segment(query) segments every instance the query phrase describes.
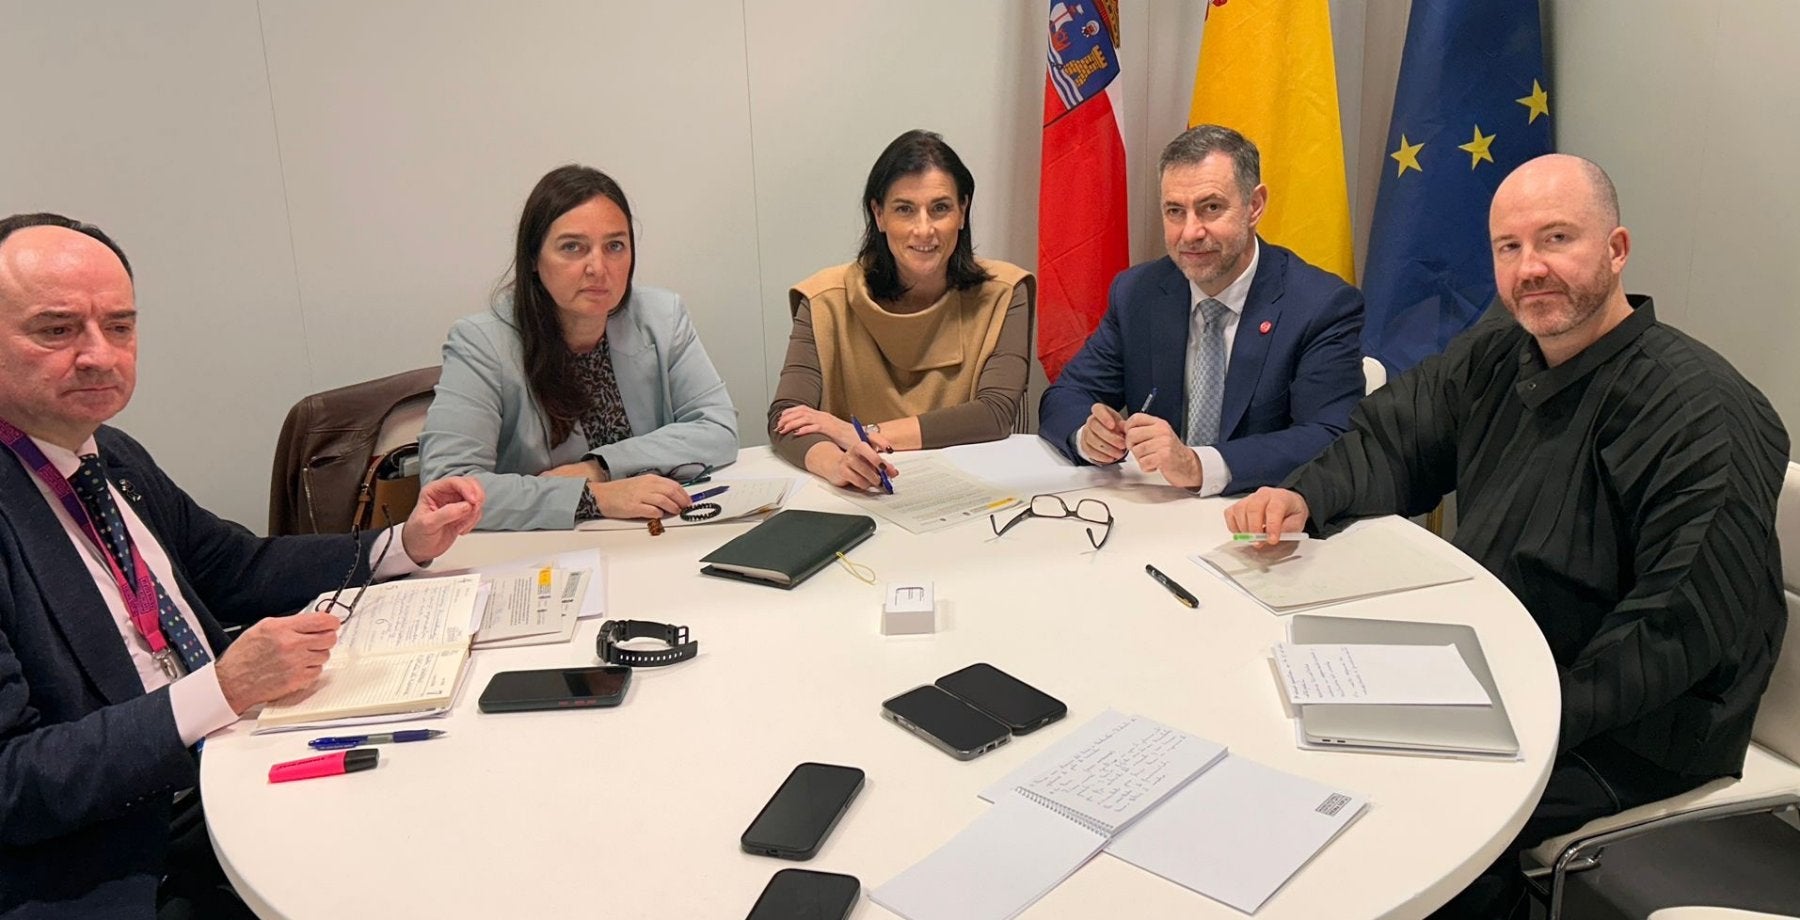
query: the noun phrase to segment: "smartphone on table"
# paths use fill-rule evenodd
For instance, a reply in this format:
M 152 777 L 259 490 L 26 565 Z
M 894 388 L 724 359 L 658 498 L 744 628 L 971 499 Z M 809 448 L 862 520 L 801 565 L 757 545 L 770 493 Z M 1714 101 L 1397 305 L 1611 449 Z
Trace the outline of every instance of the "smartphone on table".
M 1068 709 L 1063 702 L 987 663 L 977 663 L 942 677 L 935 682 L 936 686 L 980 710 L 1008 727 L 1013 735 L 1025 735 L 1064 717 Z
M 741 836 L 741 845 L 744 852 L 796 860 L 808 860 L 817 853 L 824 840 L 864 785 L 864 772 L 858 768 L 809 762 L 800 764 L 789 775 Z
M 752 908 L 746 920 L 843 920 L 851 913 L 860 893 L 860 881 L 853 876 L 788 867 L 775 873 Z
M 883 717 L 918 736 L 959 760 L 968 760 L 1005 743 L 1011 737 L 1008 727 L 935 685 L 917 687 L 882 703 Z
M 479 698 L 478 707 L 482 712 L 497 712 L 617 706 L 623 701 L 633 669 L 622 666 L 592 666 L 576 668 L 506 671 L 495 674 Z

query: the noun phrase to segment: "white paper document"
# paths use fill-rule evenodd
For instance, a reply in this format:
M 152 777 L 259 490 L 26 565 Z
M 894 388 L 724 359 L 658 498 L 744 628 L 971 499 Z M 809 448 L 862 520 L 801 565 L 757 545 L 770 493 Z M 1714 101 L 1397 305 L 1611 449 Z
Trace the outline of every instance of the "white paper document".
M 992 788 L 994 806 L 928 857 L 870 893 L 872 900 L 910 920 L 1005 920 L 1023 911 L 1098 852 L 1110 840 L 1225 755 L 1224 747 L 1146 719 L 1108 711 L 1007 777 L 1008 784 Z
M 937 454 L 968 474 L 1018 495 L 1021 499 L 1040 494 L 1055 494 L 1092 488 L 1151 487 L 1174 489 L 1160 474 L 1147 473 L 1131 458 L 1109 466 L 1076 465 L 1060 454 L 1052 445 L 1035 435 L 1016 434 L 1006 439 L 941 449 Z
M 1230 541 L 1204 553 L 1190 556 L 1190 561 L 1217 574 L 1279 615 L 1346 601 L 1471 579 L 1471 575 L 1452 563 L 1392 533 L 1369 529 L 1343 533 L 1328 539 L 1291 542 L 1269 547 L 1260 543 Z
M 1025 910 L 1096 854 L 1107 841 L 1104 837 L 1072 827 L 1066 818 L 1019 797 L 1006 796 L 929 856 L 870 893 L 870 899 L 909 920 L 1006 920 Z
M 577 625 L 576 610 L 581 591 L 580 583 L 588 574 L 587 570 L 573 572 L 544 566 L 536 571 L 526 570 L 507 576 L 490 576 L 484 585 L 488 589 L 483 602 L 481 623 L 472 646 L 477 649 L 546 644 L 569 641 Z
M 780 510 L 802 480 L 787 478 L 756 478 L 752 479 L 717 479 L 687 487 L 690 495 L 722 487 L 728 487 L 725 492 L 705 498 L 687 512 L 662 518 L 664 527 L 679 527 L 728 521 Z M 636 519 L 600 519 L 579 522 L 575 529 L 579 531 L 604 530 L 644 530 L 647 521 Z
M 1366 704 L 1490 706 L 1492 701 L 1454 645 L 1311 645 L 1279 643 L 1274 645 L 1275 663 L 1289 701 L 1294 704 Z
M 1216 761 L 1105 845 L 1104 852 L 1247 913 L 1252 913 L 1365 809 L 1366 797 L 1321 785 L 1220 749 Z M 1070 749 L 1084 749 L 1126 717 L 1110 709 L 982 791 L 981 797 L 994 802 L 1010 788 L 1064 756 Z
M 869 513 L 885 518 L 914 534 L 931 532 L 969 520 L 980 519 L 1018 503 L 1019 498 L 1012 493 L 971 475 L 939 456 L 914 456 L 894 462 L 903 475 L 893 479 L 895 494 L 876 493 L 862 494 L 837 489 L 836 494 Z
M 579 592 L 576 596 L 576 611 L 578 618 L 585 619 L 605 615 L 607 608 L 605 566 L 605 557 L 596 549 L 583 549 L 564 552 L 541 557 L 531 557 L 414 577 L 440 578 L 474 574 L 491 578 L 508 576 L 528 569 L 534 571 L 547 567 L 580 574 L 573 588 Z
M 1231 755 L 1200 775 L 1105 847 L 1109 854 L 1248 914 L 1256 911 L 1325 846 L 1362 813 L 1368 801 L 1362 796 L 1342 791 L 1270 767 L 1238 755 Z

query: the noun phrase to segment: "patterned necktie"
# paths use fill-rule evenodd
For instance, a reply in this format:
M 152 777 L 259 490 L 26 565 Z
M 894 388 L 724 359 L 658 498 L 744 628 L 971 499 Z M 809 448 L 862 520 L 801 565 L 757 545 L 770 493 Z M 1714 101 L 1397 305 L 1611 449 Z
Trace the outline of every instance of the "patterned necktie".
M 131 546 L 125 524 L 108 488 L 101 463 L 97 455 L 90 454 L 83 457 L 80 467 L 70 479 L 71 485 L 88 510 L 109 551 L 129 581 L 134 581 L 134 565 Z M 175 650 L 187 672 L 191 673 L 211 661 L 208 654 L 159 582 L 152 577 L 159 608 L 159 621 L 165 638 Z
M 1218 441 L 1222 409 L 1222 399 L 1225 371 L 1225 350 L 1223 332 L 1229 309 L 1219 300 L 1207 298 L 1198 305 L 1203 318 L 1195 355 L 1191 364 L 1188 389 L 1185 441 L 1188 445 L 1212 445 Z

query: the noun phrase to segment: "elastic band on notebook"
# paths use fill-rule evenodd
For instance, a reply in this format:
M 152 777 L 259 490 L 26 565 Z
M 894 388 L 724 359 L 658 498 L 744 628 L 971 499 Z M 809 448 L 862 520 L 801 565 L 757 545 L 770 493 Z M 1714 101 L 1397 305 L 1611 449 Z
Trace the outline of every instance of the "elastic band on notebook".
M 835 552 L 836 557 L 846 570 L 854 577 L 867 584 L 873 585 L 876 580 L 876 575 L 872 567 L 849 560 L 843 551 Z

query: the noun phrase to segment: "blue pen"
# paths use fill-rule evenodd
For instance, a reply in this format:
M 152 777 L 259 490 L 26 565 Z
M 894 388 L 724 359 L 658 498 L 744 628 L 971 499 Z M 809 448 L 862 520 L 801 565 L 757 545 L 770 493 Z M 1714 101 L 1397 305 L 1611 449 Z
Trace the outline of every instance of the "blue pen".
M 723 485 L 696 493 L 689 496 L 691 502 L 699 502 L 719 495 L 727 491 L 731 487 L 728 485 Z
M 430 740 L 445 735 L 445 731 L 432 729 L 405 730 L 388 733 L 350 736 L 337 736 L 316 738 L 308 742 L 309 747 L 318 750 L 339 750 L 369 744 L 398 743 Z
M 886 494 L 894 494 L 894 488 L 878 456 L 877 461 L 877 466 L 880 482 Z M 863 427 L 855 416 L 851 416 L 851 420 L 854 428 L 860 440 L 874 449 Z

